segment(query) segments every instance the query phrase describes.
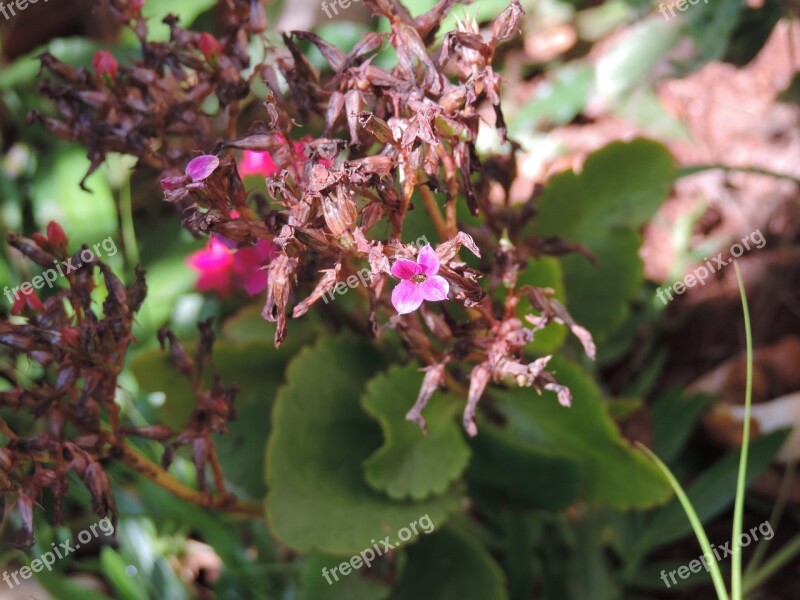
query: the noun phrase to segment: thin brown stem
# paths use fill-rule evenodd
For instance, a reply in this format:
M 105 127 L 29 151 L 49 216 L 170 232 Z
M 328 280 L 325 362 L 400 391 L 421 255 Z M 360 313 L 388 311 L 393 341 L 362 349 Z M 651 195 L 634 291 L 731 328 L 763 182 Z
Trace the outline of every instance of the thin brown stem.
M 423 200 L 426 210 L 431 218 L 438 235 L 442 242 L 446 241 L 452 237 L 448 235 L 448 227 L 436 202 L 434 195 L 427 186 L 423 185 L 418 188 Z
M 18 438 L 15 433 L 8 425 L 4 419 L 0 416 L 0 432 L 4 435 L 11 440 Z
M 263 516 L 263 508 L 262 504 L 238 500 L 234 495 L 212 496 L 201 492 L 182 483 L 147 458 L 138 451 L 126 443 L 122 447 L 121 461 L 139 474 L 178 497 L 202 507 L 223 510 L 250 516 Z

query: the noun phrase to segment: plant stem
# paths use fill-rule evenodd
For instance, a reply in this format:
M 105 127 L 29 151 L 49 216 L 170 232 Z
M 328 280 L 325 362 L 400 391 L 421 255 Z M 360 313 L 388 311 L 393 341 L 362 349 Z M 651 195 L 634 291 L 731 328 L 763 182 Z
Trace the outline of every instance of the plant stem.
M 141 475 L 178 497 L 203 507 L 224 510 L 228 512 L 239 513 L 250 516 L 263 516 L 263 506 L 259 503 L 248 502 L 237 500 L 233 495 L 219 496 L 215 497 L 198 491 L 180 482 L 128 444 L 123 444 L 120 460 Z
M 746 476 L 750 435 L 750 414 L 752 394 L 753 361 L 752 338 L 749 311 L 746 294 L 738 262 L 734 262 L 734 266 L 741 297 L 745 328 L 747 360 L 746 377 L 745 411 L 744 410 L 742 442 L 739 465 L 733 522 L 732 544 L 735 550 L 738 545 L 742 530 L 745 494 Z M 733 600 L 742 600 L 742 552 L 734 552 L 732 557 L 731 594 Z
M 658 466 L 670 483 L 684 510 L 690 522 L 704 555 L 710 557 L 708 564 L 713 583 L 719 600 L 729 600 L 728 596 L 718 563 L 711 549 L 711 545 L 701 522 L 689 499 L 680 484 L 667 466 L 648 448 L 642 444 L 637 442 L 637 446 Z
M 2 417 L 0 417 L 0 433 L 3 433 L 9 440 L 13 440 L 17 438 L 17 436 Z
M 427 212 L 431 218 L 441 242 L 447 241 L 450 237 L 448 234 L 448 228 L 437 204 L 434 195 L 427 186 L 421 185 L 418 189 L 420 193 Z
M 130 177 L 120 190 L 120 216 L 122 232 L 126 258 L 128 262 L 128 267 L 131 273 L 134 267 L 141 262 L 136 238 L 132 210 L 132 204 L 130 184 Z
M 800 553 L 800 534 L 796 536 L 775 553 L 757 572 L 747 579 L 743 587 L 743 593 L 747 594 L 755 589 L 793 559 Z
M 768 520 L 773 529 L 777 529 L 785 508 L 794 479 L 797 463 L 795 457 L 792 457 L 786 468 L 774 507 Z M 744 584 L 745 592 L 747 591 L 749 579 L 757 572 L 757 568 L 763 559 L 769 544 L 770 540 L 762 539 L 756 548 L 744 572 Z

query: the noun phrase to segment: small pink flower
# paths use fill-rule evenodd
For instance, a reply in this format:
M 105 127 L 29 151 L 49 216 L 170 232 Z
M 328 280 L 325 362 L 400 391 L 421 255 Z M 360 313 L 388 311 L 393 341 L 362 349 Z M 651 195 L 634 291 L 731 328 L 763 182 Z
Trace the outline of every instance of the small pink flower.
M 243 160 L 238 163 L 239 176 L 244 177 L 250 175 L 261 175 L 265 177 L 269 177 L 275 175 L 278 171 L 269 152 L 264 152 L 245 150 Z
M 195 158 L 188 163 L 186 167 L 185 173 L 195 182 L 204 180 L 212 174 L 214 170 L 216 170 L 220 163 L 219 157 L 212 155 L 202 155 Z
M 440 265 L 440 261 L 430 245 L 426 245 L 419 252 L 416 262 L 406 259 L 398 259 L 391 268 L 392 275 L 402 280 L 395 288 L 392 293 L 392 303 L 399 314 L 406 314 L 414 311 L 421 306 L 423 301 L 442 301 L 448 298 L 449 283 L 442 277 L 437 275 Z
M 216 240 L 212 238 L 205 248 L 194 253 L 187 258 L 187 264 L 198 272 L 199 276 L 196 285 L 197 289 L 202 292 L 215 292 L 223 296 L 229 296 L 233 290 L 231 273 L 233 265 L 233 252 Z
M 239 284 L 243 284 L 245 291 L 251 296 L 255 296 L 267 288 L 268 274 L 264 267 L 275 258 L 277 254 L 271 242 L 260 239 L 255 247 L 247 247 L 239 249 L 234 255 L 233 268 Z
M 265 268 L 277 255 L 274 247 L 270 241 L 259 240 L 256 246 L 236 249 L 233 242 L 219 235 L 214 235 L 203 249 L 191 254 L 186 263 L 199 274 L 196 286 L 199 292 L 214 292 L 224 297 L 230 297 L 234 291 L 244 290 L 252 297 L 262 291 L 267 287 L 268 274 Z

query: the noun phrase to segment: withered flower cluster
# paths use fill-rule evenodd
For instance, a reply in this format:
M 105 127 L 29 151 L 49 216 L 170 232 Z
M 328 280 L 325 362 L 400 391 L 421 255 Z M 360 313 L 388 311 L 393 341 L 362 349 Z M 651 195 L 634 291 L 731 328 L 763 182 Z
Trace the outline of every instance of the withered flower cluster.
M 277 323 L 275 345 L 280 345 L 288 333 L 288 318 L 299 318 L 338 283 L 367 264 L 372 271 L 369 286 L 361 290 L 369 307 L 368 330 L 373 336 L 391 328 L 400 335 L 409 352 L 427 365 L 422 391 L 407 418 L 423 425 L 422 410 L 437 386 L 465 390 L 464 426 L 470 435 L 476 435 L 475 408 L 490 381 L 556 391 L 560 402 L 568 406 L 572 395 L 546 369 L 549 356 L 528 363 L 524 352 L 537 330 L 554 320 L 569 326 L 592 358 L 595 350 L 588 332 L 576 324 L 549 291 L 517 285 L 518 273 L 531 257 L 582 250 L 558 239 L 534 239 L 522 233 L 535 214 L 535 198 L 518 207 L 509 203 L 509 188 L 516 177 L 513 139 L 511 156 L 477 156 L 478 129 L 492 120 L 502 140 L 507 134 L 500 101 L 501 79 L 492 66 L 501 45 L 515 37 L 524 14 L 518 0 L 513 0 L 485 32 L 468 19 L 437 42 L 439 25 L 458 0 L 442 0 L 430 11 L 413 19 L 399 0 L 363 0 L 375 15 L 388 19 L 390 33 L 368 33 L 346 54 L 311 32 L 292 31 L 283 35 L 284 46 L 274 48 L 264 40 L 264 61 L 249 65 L 247 42 L 266 27 L 257 0 L 220 1 L 224 24 L 219 39 L 185 30 L 169 17 L 170 41 L 150 43 L 136 2 L 109 0 L 119 20 L 130 25 L 141 40 L 142 59 L 99 73 L 72 68 L 44 54 L 42 68 L 51 75 L 42 91 L 56 102 L 60 117 L 33 115 L 57 135 L 85 143 L 94 170 L 109 151 L 137 155 L 140 164 L 159 172 L 165 200 L 178 209 L 184 226 L 195 235 L 219 236 L 230 247 L 246 247 L 267 239 L 278 249 L 277 257 L 264 266 L 269 275 L 263 317 Z M 423 305 L 412 314 L 396 315 L 389 297 L 393 261 L 417 257 L 419 249 L 402 241 L 409 211 L 425 209 L 440 238 L 435 248 L 439 275 L 447 281 L 450 301 Z M 266 181 L 269 198 L 247 192 L 236 166 L 239 151 L 268 152 L 277 169 Z M 320 73 L 303 52 L 313 44 L 330 67 Z M 463 226 L 458 219 L 457 204 L 463 201 L 481 225 Z M 388 71 L 374 64 L 377 54 L 392 49 L 397 65 Z M 209 450 L 187 432 L 178 441 L 194 445 L 198 464 Z M 532 312 L 522 320 L 516 312 L 520 301 L 530 302 Z M 221 109 L 211 116 L 202 109 L 213 96 Z M 251 91 L 257 81 L 268 90 L 263 102 Z M 505 200 L 490 200 L 489 188 L 505 193 Z M 464 247 L 474 256 L 461 260 Z M 459 382 L 469 372 L 468 386 Z
M 63 261 L 78 268 L 64 273 L 69 285 L 43 301 L 32 292 L 13 309 L 26 318 L 0 320 L 0 359 L 13 366 L 21 356 L 41 366 L 41 373 L 32 379 L 18 375 L 13 369 L 4 369 L 3 376 L 13 384 L 13 389 L 0 392 L 0 406 L 13 414 L 24 414 L 15 428 L 0 417 L 0 431 L 8 440 L 6 447 L 0 447 L 0 519 L 16 507 L 23 529 L 17 543 L 22 546 L 33 544 L 32 506 L 42 501 L 45 489 L 54 497 L 56 523 L 62 521 L 62 502 L 68 488 L 68 476 L 73 472 L 90 491 L 94 512 L 101 516 L 115 513 L 114 499 L 106 467 L 116 459 L 151 477 L 160 469 L 129 445 L 126 438 L 133 436 L 167 443 L 163 465 L 167 469 L 175 449 L 182 444 L 191 444 L 202 492 L 206 490 L 204 475 L 207 463 L 212 465 L 221 502 L 227 501 L 210 434 L 225 431 L 226 422 L 232 418 L 236 387 L 224 388 L 215 376 L 210 391 L 203 390 L 202 370 L 213 367 L 210 357 L 213 340 L 209 322 L 202 323 L 196 361 L 191 360 L 169 331 L 161 332 L 161 340 L 170 339 L 177 368 L 189 378 L 198 404 L 183 432 L 174 432 L 164 425 L 126 426 L 115 398 L 127 351 L 134 339 L 132 333 L 133 320 L 146 295 L 143 271 L 137 269 L 133 283 L 126 287 L 107 265 L 95 258 L 84 263 L 86 245 L 73 256 L 67 256 L 67 239 L 59 225 L 51 223 L 47 235 L 35 234 L 31 239 L 9 233 L 8 243 L 33 262 L 46 268 Z M 98 272 L 107 291 L 101 313 L 92 298 Z

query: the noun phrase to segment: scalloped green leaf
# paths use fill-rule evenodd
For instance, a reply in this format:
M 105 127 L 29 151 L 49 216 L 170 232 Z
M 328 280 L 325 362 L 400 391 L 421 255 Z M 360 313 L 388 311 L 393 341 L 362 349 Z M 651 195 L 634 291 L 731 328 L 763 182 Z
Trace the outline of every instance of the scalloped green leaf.
M 496 407 L 508 420 L 508 432 L 523 442 L 542 445 L 569 456 L 582 467 L 581 493 L 586 500 L 605 504 L 619 509 L 646 508 L 666 501 L 671 496 L 671 488 L 659 470 L 625 440 L 608 414 L 597 385 L 580 367 L 562 358 L 554 357 L 549 367 L 561 384 L 572 389 L 573 399 L 571 409 L 561 406 L 552 392 L 546 392 L 540 397 L 530 390 L 522 388 L 497 391 L 494 395 L 498 400 Z
M 368 379 L 384 366 L 381 354 L 365 342 L 339 338 L 328 338 L 302 351 L 289 366 L 286 385 L 281 388 L 273 411 L 273 429 L 267 448 L 267 481 L 270 490 L 266 502 L 266 515 L 271 531 L 287 545 L 302 553 L 313 549 L 332 554 L 353 554 L 371 545 L 371 540 L 389 536 L 427 513 L 434 524 L 440 525 L 448 513 L 457 507 L 460 496 L 459 490 L 452 488 L 445 494 L 421 502 L 395 501 L 369 487 L 363 476 L 363 463 L 381 444 L 380 428 L 360 407 L 359 400 Z
M 408 565 L 389 600 L 417 600 L 421 598 L 441 600 L 505 600 L 509 598 L 502 570 L 479 542 L 461 533 L 446 529 L 424 537 L 408 551 Z
M 675 176 L 674 160 L 665 146 L 656 142 L 640 138 L 629 142 L 614 142 L 588 156 L 580 173 L 568 171 L 556 175 L 547 186 L 539 200 L 539 211 L 534 225 L 537 235 L 556 235 L 581 243 L 607 236 L 610 230 L 620 227 L 640 227 L 652 216 L 667 196 Z
M 627 319 L 630 304 L 643 280 L 642 262 L 638 255 L 641 239 L 637 231 L 655 212 L 667 196 L 675 177 L 674 159 L 662 144 L 644 139 L 638 139 L 628 142 L 615 142 L 589 155 L 580 174 L 568 171 L 555 176 L 546 188 L 539 201 L 539 212 L 531 230 L 538 236 L 558 236 L 587 247 L 597 259 L 596 266 L 580 255 L 568 255 L 562 259 L 569 310 L 578 323 L 588 328 L 599 342 L 616 330 Z
M 592 265 L 584 256 L 570 255 L 562 258 L 565 283 L 569 300 L 567 308 L 574 319 L 593 333 L 598 341 L 604 340 L 624 323 L 630 314 L 629 305 L 643 281 L 643 264 L 638 252 L 641 245 L 641 235 L 628 228 L 622 228 L 606 234 L 591 244 L 590 248 L 597 260 L 597 265 Z M 604 356 L 604 347 L 600 343 L 598 350 L 600 361 Z
M 365 477 L 369 485 L 395 499 L 410 498 L 416 500 L 443 493 L 463 472 L 469 462 L 470 450 L 454 417 L 460 408 L 460 403 L 450 395 L 436 392 L 423 412 L 427 425 L 427 433 L 423 433 L 417 424 L 405 420 L 405 415 L 414 403 L 421 386 L 423 375 L 415 363 L 404 367 L 393 367 L 370 381 L 361 402 L 366 412 L 378 420 L 383 432 L 384 444 L 364 462 Z

